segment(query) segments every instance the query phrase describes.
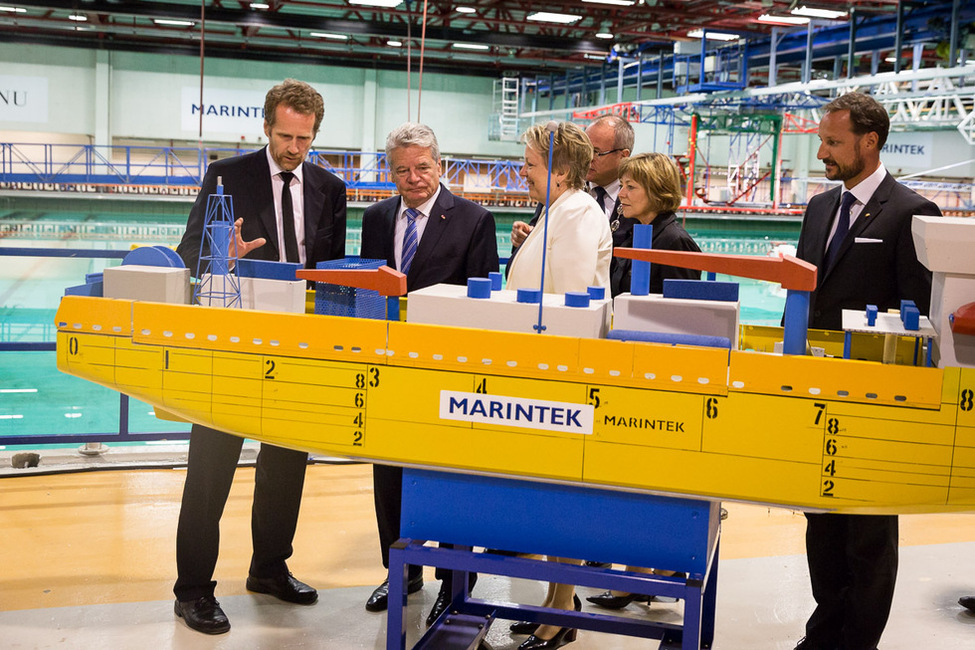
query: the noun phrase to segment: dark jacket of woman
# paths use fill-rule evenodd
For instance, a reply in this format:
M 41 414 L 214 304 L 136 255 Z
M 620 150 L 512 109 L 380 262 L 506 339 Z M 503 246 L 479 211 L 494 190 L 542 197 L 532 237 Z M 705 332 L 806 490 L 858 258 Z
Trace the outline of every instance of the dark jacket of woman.
M 658 215 L 652 223 L 653 229 L 651 248 L 658 250 L 667 250 L 700 252 L 700 248 L 677 220 L 675 213 L 667 212 Z M 649 292 L 658 294 L 662 293 L 664 279 L 700 279 L 701 275 L 700 271 L 651 263 Z M 611 293 L 613 297 L 630 291 L 632 260 L 614 257 L 611 264 L 610 275 Z M 614 234 L 614 247 L 632 247 L 633 239 L 633 224 L 639 223 L 632 219 L 620 218 L 621 225 Z

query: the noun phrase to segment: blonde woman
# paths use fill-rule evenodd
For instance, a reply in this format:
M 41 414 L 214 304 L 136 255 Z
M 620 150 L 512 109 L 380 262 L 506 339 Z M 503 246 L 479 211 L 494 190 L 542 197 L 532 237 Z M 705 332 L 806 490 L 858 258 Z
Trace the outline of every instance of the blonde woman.
M 507 288 L 514 290 L 521 288 L 541 288 L 546 293 L 564 293 L 570 291 L 584 291 L 590 286 L 609 287 L 609 269 L 612 256 L 612 235 L 604 212 L 585 190 L 585 180 L 593 154 L 593 148 L 583 130 L 573 123 L 561 122 L 555 130 L 549 199 L 547 244 L 545 232 L 546 217 L 544 209 L 535 226 L 522 245 L 509 270 Z M 543 124 L 530 127 L 523 136 L 525 143 L 524 165 L 519 173 L 528 184 L 530 198 L 536 202 L 545 203 L 547 186 L 550 132 Z M 543 263 L 543 250 L 545 265 L 544 287 L 540 285 Z

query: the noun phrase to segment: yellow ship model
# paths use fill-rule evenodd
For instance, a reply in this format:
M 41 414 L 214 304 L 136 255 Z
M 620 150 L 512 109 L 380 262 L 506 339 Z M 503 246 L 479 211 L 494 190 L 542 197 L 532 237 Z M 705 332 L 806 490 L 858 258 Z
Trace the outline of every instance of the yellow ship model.
M 375 320 L 164 303 L 130 299 L 65 296 L 56 315 L 58 369 L 153 404 L 156 412 L 272 444 L 359 460 L 681 496 L 771 504 L 816 511 L 886 514 L 975 510 L 975 372 L 970 353 L 975 277 L 970 253 L 975 221 L 916 218 L 915 239 L 920 258 L 934 273 L 935 291 L 929 323 L 916 332 L 895 333 L 887 352 L 911 359 L 915 335 L 935 348 L 936 367 L 839 358 L 843 334 L 809 332 L 812 345 L 825 341 L 827 356 L 783 355 L 770 350 L 781 330 L 744 327 L 732 349 L 617 340 L 568 334 L 507 331 L 420 322 Z M 856 357 L 883 346 L 884 334 L 865 328 L 851 337 Z M 468 300 L 437 289 L 408 298 L 410 317 L 427 300 Z M 595 300 L 588 309 L 595 323 L 606 318 L 612 302 Z M 642 259 L 673 260 L 632 249 L 620 253 Z M 713 267 L 718 256 L 702 256 L 700 267 Z M 960 246 L 969 253 L 958 255 L 941 248 Z

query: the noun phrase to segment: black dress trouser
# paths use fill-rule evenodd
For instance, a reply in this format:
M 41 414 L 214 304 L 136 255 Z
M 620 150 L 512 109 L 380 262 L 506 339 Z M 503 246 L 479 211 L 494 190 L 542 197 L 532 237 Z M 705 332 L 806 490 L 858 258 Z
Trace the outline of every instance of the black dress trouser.
M 212 578 L 219 550 L 219 524 L 230 490 L 242 447 L 243 438 L 194 424 L 191 433 L 187 471 L 177 529 L 176 554 L 178 577 L 173 590 L 178 600 L 189 601 L 213 594 L 216 583 Z M 306 453 L 262 443 L 256 465 L 251 527 L 253 548 L 250 575 L 263 578 L 271 577 L 288 572 L 286 561 L 293 553 L 292 544 L 296 528 L 307 461 Z
M 814 648 L 839 648 L 843 650 L 874 650 L 878 645 L 888 619 L 895 585 L 898 563 L 898 516 L 873 515 L 815 514 L 807 513 L 806 547 L 812 588 L 817 607 L 806 625 L 806 641 Z
M 400 536 L 400 528 L 402 507 L 402 483 L 403 471 L 401 467 L 376 464 L 373 467 L 374 496 L 383 566 L 389 570 L 389 548 Z M 443 582 L 443 588 L 450 589 L 452 571 L 444 569 L 436 568 L 435 577 Z M 422 567 L 409 565 L 408 579 L 412 579 L 422 574 Z M 471 587 L 476 579 L 476 573 L 470 575 Z M 443 547 L 450 547 L 445 543 Z

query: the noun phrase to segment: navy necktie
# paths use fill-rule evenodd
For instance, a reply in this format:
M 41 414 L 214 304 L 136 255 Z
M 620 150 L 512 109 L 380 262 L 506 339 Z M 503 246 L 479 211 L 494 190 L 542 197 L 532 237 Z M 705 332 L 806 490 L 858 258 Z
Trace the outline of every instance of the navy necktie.
M 595 186 L 595 198 L 601 210 L 605 211 L 605 200 L 608 195 L 605 189 L 600 186 Z
M 850 224 L 850 208 L 857 198 L 849 191 L 843 193 L 842 201 L 835 231 L 833 237 L 830 241 L 825 253 L 823 265 L 823 270 L 830 269 L 842 244 L 848 233 Z
M 418 241 L 416 223 L 416 219 L 420 213 L 416 210 L 412 208 L 408 208 L 405 212 L 407 219 L 407 225 L 403 241 L 400 273 L 408 274 L 411 265 L 418 246 Z
M 286 262 L 295 263 L 300 261 L 295 228 L 292 198 L 290 187 L 291 181 L 294 177 L 293 172 L 281 172 L 279 175 L 283 182 L 281 200 L 282 216 Z

